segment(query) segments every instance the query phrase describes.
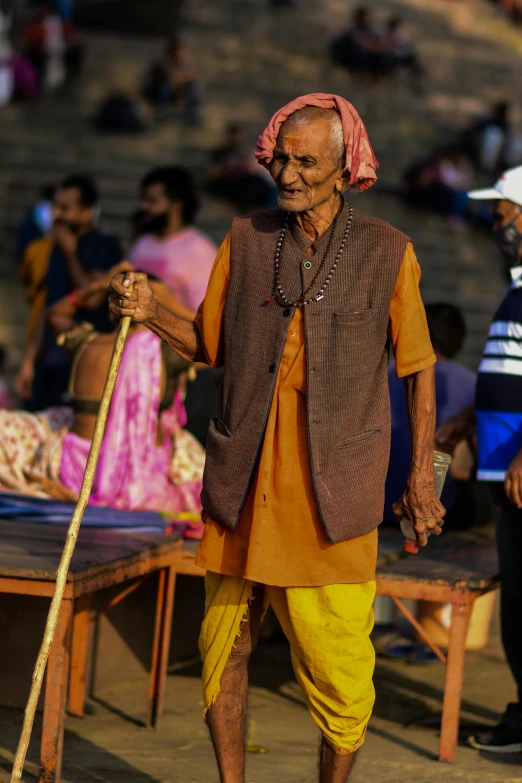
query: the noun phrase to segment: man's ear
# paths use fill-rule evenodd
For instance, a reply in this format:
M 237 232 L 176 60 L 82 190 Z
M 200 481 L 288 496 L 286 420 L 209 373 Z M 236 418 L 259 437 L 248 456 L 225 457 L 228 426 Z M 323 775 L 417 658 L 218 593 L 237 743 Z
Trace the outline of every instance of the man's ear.
M 350 172 L 345 172 L 340 175 L 337 179 L 335 183 L 335 188 L 338 194 L 340 194 L 348 188 L 349 184 Z

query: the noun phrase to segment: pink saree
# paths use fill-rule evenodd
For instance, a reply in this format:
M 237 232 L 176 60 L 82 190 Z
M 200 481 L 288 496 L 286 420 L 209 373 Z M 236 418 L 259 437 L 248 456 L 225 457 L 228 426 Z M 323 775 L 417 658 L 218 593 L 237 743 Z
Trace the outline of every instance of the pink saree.
M 174 514 L 185 511 L 198 513 L 201 509 L 200 500 L 202 470 L 204 459 L 203 448 L 182 428 L 186 421 L 184 408 L 179 393 L 172 407 L 161 415 L 161 422 L 164 439 L 160 446 L 156 446 L 162 363 L 159 337 L 143 329 L 130 337 L 125 348 L 112 401 L 90 501 L 90 505 L 101 505 L 124 510 L 155 510 Z M 69 432 L 63 440 L 60 474 L 60 481 L 75 494 L 79 493 L 91 442 Z M 182 459 L 177 461 L 173 451 L 182 454 Z

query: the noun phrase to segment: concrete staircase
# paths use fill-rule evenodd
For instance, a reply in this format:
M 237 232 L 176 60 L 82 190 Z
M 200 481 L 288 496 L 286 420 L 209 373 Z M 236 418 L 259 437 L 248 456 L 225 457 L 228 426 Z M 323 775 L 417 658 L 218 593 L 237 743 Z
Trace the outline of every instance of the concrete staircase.
M 297 0 L 295 9 L 270 9 L 264 0 L 222 0 L 218 3 L 186 0 L 186 37 L 207 84 L 204 126 L 190 130 L 177 120 L 169 121 L 138 137 L 101 137 L 91 128 L 90 119 L 101 98 L 116 88 L 136 93 L 146 66 L 161 51 L 162 41 L 97 34 L 88 36 L 89 55 L 84 76 L 72 92 L 46 97 L 34 106 L 3 108 L 0 117 L 0 340 L 11 347 L 13 362 L 19 355 L 23 341 L 26 310 L 13 251 L 14 228 L 42 184 L 58 181 L 70 172 L 87 171 L 96 177 L 103 195 L 103 217 L 108 228 L 126 238 L 128 217 L 135 205 L 138 180 L 149 167 L 163 162 L 186 163 L 202 180 L 209 150 L 219 143 L 223 126 L 232 119 L 242 122 L 252 143 L 273 111 L 296 95 L 315 91 L 338 92 L 352 101 L 362 113 L 381 164 L 379 184 L 367 194 L 355 197 L 358 208 L 392 222 L 412 237 L 423 268 L 423 291 L 426 302 L 443 299 L 463 306 L 471 330 L 463 359 L 473 367 L 477 363 L 488 322 L 503 289 L 496 253 L 487 237 L 453 232 L 446 222 L 420 211 L 407 210 L 386 192 L 408 163 L 434 146 L 448 141 L 470 117 L 486 109 L 491 100 L 518 95 L 522 45 L 517 32 L 484 0 L 391 0 L 385 8 L 406 18 L 431 78 L 427 97 L 417 98 L 399 81 L 375 87 L 354 79 L 342 70 L 331 67 L 325 54 L 328 40 L 346 25 L 350 7 L 342 0 Z M 219 242 L 228 230 L 233 213 L 227 205 L 205 198 L 199 224 Z

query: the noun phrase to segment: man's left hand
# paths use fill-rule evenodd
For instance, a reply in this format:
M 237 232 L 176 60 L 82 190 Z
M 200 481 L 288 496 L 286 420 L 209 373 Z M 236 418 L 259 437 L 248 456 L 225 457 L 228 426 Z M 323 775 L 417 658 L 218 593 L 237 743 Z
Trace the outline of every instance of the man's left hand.
M 522 449 L 512 460 L 506 473 L 504 484 L 504 489 L 509 500 L 520 509 L 522 509 Z
M 439 535 L 442 531 L 446 510 L 436 495 L 434 481 L 410 476 L 406 489 L 401 499 L 393 505 L 393 513 L 399 521 L 404 517 L 408 519 L 416 534 L 418 546 L 423 547 L 427 545 L 427 533 Z

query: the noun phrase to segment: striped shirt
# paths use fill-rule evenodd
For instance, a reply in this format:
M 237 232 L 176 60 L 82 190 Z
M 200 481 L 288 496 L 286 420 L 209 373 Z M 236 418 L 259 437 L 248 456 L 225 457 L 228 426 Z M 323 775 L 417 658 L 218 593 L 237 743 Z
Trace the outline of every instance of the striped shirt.
M 522 447 L 522 265 L 511 270 L 512 284 L 493 319 L 478 374 L 476 393 L 476 406 L 478 449 L 478 479 L 488 481 L 503 481 L 508 467 L 513 458 Z

